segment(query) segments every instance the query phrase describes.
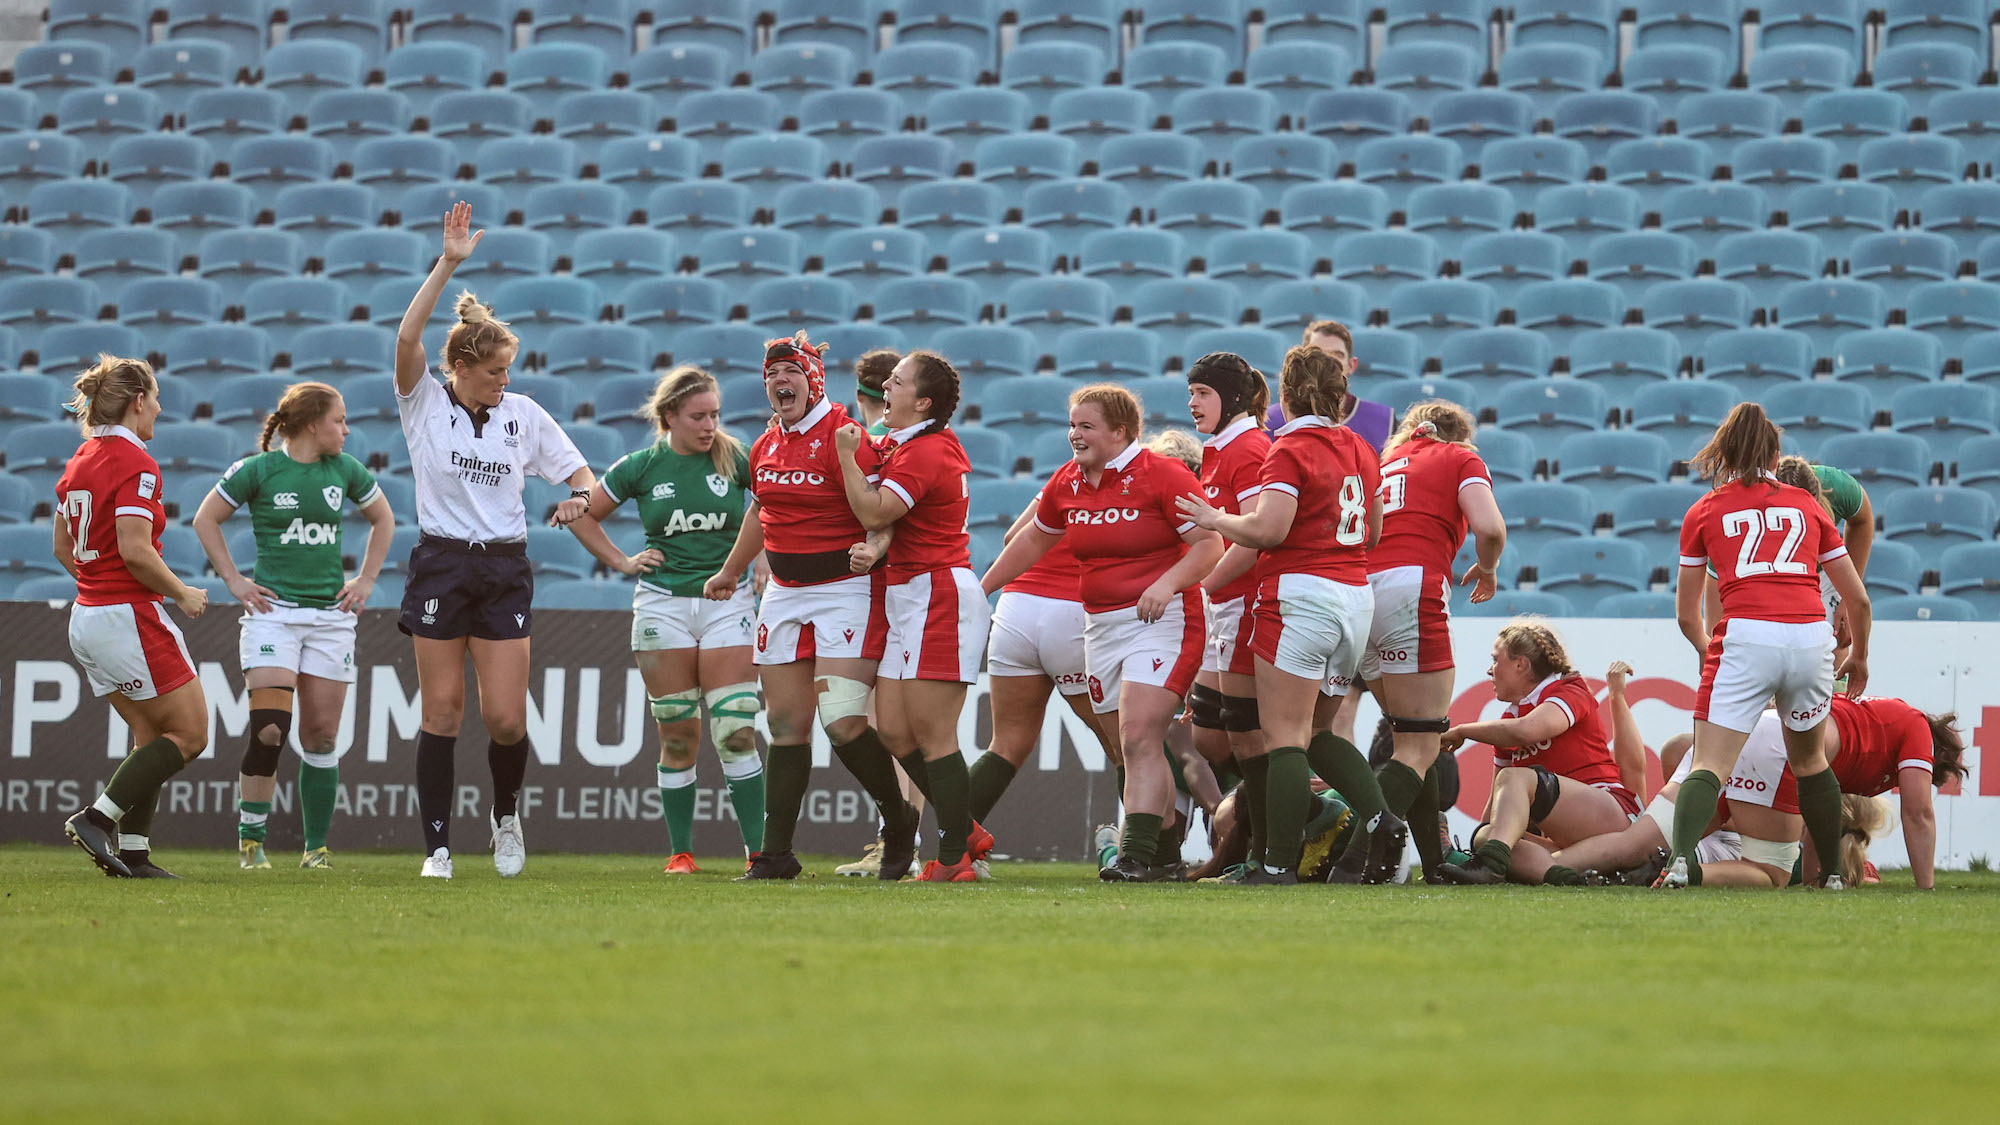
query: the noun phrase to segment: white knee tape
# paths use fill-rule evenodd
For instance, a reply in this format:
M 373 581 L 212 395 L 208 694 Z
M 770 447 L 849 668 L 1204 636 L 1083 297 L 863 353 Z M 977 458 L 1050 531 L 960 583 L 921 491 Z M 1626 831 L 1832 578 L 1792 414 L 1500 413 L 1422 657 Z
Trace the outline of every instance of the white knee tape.
M 656 722 L 669 723 L 699 720 L 702 693 L 695 687 L 681 691 L 669 693 L 661 697 L 650 698 L 650 710 Z
M 1671 843 L 1673 837 L 1674 801 L 1663 796 L 1656 795 L 1646 807 L 1642 815 L 1651 820 L 1658 826 L 1663 837 Z
M 711 727 L 711 737 L 727 772 L 730 762 L 747 757 L 754 762 L 756 758 L 754 738 L 750 740 L 747 750 L 734 744 L 742 742 L 735 736 L 744 731 L 753 731 L 761 706 L 757 684 L 750 682 L 743 682 L 709 690 L 705 696 Z
M 1798 859 L 1802 845 L 1797 841 L 1785 843 L 1755 838 L 1744 834 L 1741 838 L 1741 853 L 1743 859 L 1789 872 Z
M 331 752 L 317 753 L 301 750 L 298 757 L 307 765 L 317 768 L 325 769 L 336 768 L 338 764 L 338 756 Z
M 847 717 L 866 716 L 870 687 L 858 681 L 838 676 L 827 676 L 819 681 L 824 685 L 820 690 L 817 703 L 819 718 L 823 728 Z

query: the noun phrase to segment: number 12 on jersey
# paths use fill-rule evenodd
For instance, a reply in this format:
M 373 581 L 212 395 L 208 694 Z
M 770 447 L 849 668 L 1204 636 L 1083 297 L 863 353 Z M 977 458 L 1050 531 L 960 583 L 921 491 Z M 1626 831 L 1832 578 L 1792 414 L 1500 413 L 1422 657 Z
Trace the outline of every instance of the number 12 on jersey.
M 1742 539 L 1734 574 L 1739 578 L 1770 574 L 1801 575 L 1808 573 L 1808 566 L 1795 558 L 1806 529 L 1806 515 L 1796 507 L 1769 507 L 1760 509 L 1746 509 L 1725 513 L 1721 521 L 1725 537 Z M 1770 561 L 1755 558 L 1766 533 L 1782 533 L 1784 537 Z

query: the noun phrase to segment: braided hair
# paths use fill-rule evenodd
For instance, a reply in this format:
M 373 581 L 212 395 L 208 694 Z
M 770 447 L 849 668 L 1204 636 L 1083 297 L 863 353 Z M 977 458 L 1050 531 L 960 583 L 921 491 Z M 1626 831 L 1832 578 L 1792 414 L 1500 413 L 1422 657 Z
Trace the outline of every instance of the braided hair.
M 330 385 L 321 382 L 307 381 L 288 387 L 275 408 L 265 419 L 259 441 L 259 450 L 270 451 L 274 436 L 289 439 L 323 419 L 342 400 L 339 392 Z
M 912 364 L 916 395 L 931 400 L 932 406 L 926 417 L 934 424 L 925 430 L 925 434 L 941 432 L 949 425 L 961 398 L 962 380 L 955 367 L 939 353 L 919 349 L 908 354 L 902 361 Z
M 1518 618 L 1499 630 L 1496 639 L 1502 650 L 1514 657 L 1527 659 L 1532 673 L 1540 680 L 1552 675 L 1567 677 L 1576 674 L 1559 637 L 1542 618 Z

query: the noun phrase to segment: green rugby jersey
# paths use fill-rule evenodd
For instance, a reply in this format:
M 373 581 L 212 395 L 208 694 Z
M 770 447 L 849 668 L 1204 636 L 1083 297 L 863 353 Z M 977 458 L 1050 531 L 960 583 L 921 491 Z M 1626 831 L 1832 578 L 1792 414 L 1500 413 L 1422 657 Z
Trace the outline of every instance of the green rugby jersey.
M 1844 524 L 1858 513 L 1865 498 L 1865 492 L 1857 480 L 1842 469 L 1816 463 L 1813 467 L 1836 523 Z
M 340 520 L 344 502 L 351 501 L 359 508 L 372 503 L 381 492 L 370 472 L 353 456 L 343 453 L 308 463 L 296 461 L 279 448 L 237 461 L 226 471 L 214 490 L 235 509 L 248 505 L 257 548 L 253 579 L 285 602 L 308 608 L 326 608 L 335 601 L 345 580 Z
M 664 436 L 651 446 L 628 454 L 612 465 L 600 482 L 608 495 L 618 502 L 636 501 L 646 535 L 645 546 L 661 551 L 665 564 L 641 579 L 674 596 L 699 596 L 707 579 L 716 573 L 729 555 L 742 524 L 746 507 L 747 455 L 739 455 L 734 471 L 727 476 L 717 473 L 710 453 L 684 455 L 674 451 Z

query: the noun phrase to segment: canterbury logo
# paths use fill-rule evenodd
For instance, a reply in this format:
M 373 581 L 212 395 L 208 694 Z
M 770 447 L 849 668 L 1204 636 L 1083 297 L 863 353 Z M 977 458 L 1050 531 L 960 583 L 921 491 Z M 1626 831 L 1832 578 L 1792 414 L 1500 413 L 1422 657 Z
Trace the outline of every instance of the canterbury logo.
M 1124 508 L 1120 509 L 1107 509 L 1096 511 L 1069 511 L 1067 522 L 1071 525 L 1107 525 L 1125 522 L 1136 522 L 1142 513 L 1136 509 Z

